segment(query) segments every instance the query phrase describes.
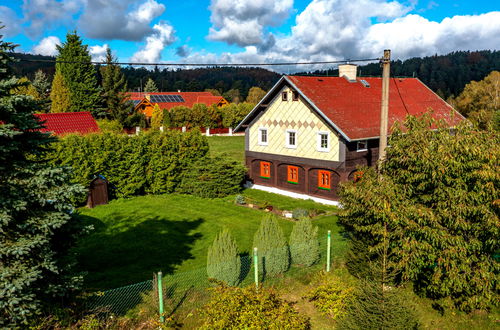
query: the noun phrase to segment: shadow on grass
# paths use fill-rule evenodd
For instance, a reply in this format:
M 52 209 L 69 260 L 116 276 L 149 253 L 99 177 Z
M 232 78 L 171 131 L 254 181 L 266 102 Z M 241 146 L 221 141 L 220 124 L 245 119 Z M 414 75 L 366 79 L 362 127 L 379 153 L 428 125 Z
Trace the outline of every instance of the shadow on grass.
M 165 274 L 172 274 L 175 268 L 184 261 L 193 258 L 191 248 L 195 241 L 203 236 L 199 233 L 191 233 L 205 221 L 200 218 L 195 220 L 189 219 L 174 221 L 159 217 L 153 217 L 133 225 L 128 225 L 133 221 L 137 221 L 131 216 L 123 216 L 116 213 L 108 225 L 96 218 L 84 215 L 77 216 L 82 222 L 94 225 L 94 231 L 80 241 L 76 250 L 80 270 L 87 273 L 85 280 L 85 288 L 90 291 L 111 289 L 151 279 L 153 273 L 161 270 Z

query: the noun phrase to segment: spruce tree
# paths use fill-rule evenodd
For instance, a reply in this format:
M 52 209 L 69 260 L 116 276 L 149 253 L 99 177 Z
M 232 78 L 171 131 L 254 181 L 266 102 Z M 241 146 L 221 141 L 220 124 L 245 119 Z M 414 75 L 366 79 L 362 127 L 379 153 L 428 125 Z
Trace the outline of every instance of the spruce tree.
M 50 108 L 50 89 L 51 85 L 45 73 L 41 70 L 37 70 L 34 79 L 32 83 L 33 87 L 37 90 L 39 96 L 38 100 L 43 102 L 41 106 L 43 112 L 49 112 Z
M 146 83 L 145 87 L 144 88 L 144 92 L 149 93 L 155 93 L 160 91 L 158 89 L 155 82 L 150 78 L 149 78 Z
M 213 243 L 208 249 L 207 266 L 207 272 L 209 277 L 222 281 L 232 286 L 238 284 L 240 278 L 241 266 L 241 261 L 238 253 L 238 249 L 236 243 L 227 229 L 223 229 L 216 237 Z
M 127 83 L 125 77 L 121 71 L 120 66 L 116 64 L 116 58 L 113 57 L 110 48 L 107 48 L 106 61 L 106 66 L 101 67 L 102 83 L 102 97 L 104 100 L 105 106 L 107 113 L 110 118 L 119 121 L 122 125 L 132 110 L 132 105 L 129 101 L 126 93 L 127 89 Z
M 53 307 L 80 284 L 81 278 L 69 274 L 72 262 L 68 251 L 80 232 L 71 215 L 73 211 L 70 201 L 76 194 L 84 192 L 82 187 L 69 183 L 69 174 L 67 169 L 52 167 L 42 160 L 49 144 L 55 140 L 48 135 L 39 131 L 41 125 L 32 112 L 37 111 L 38 102 L 32 98 L 24 95 L 13 95 L 9 91 L 20 86 L 19 79 L 14 78 L 8 66 L 12 59 L 6 54 L 13 49 L 13 45 L 2 41 L 0 36 L 0 233 L 0 328 L 23 328 L 48 306 Z
M 155 129 L 159 129 L 162 125 L 163 127 L 163 123 L 164 117 L 163 119 L 164 112 L 159 106 L 158 104 L 155 104 L 153 110 L 151 122 L 151 128 Z
M 75 31 L 67 34 L 65 42 L 61 45 L 57 45 L 57 49 L 59 53 L 56 59 L 56 74 L 60 73 L 63 77 L 71 97 L 71 102 L 68 112 L 91 111 L 95 118 L 104 116 L 99 110 L 100 92 L 98 87 L 96 71 L 91 62 L 91 57 L 88 52 L 87 45 L 83 45 L 82 41 Z
M 294 264 L 306 266 L 310 266 L 317 262 L 319 258 L 319 252 L 318 229 L 317 227 L 312 225 L 312 221 L 309 219 L 300 219 L 294 226 L 290 238 L 290 247 L 291 259 Z
M 276 275 L 285 272 L 289 266 L 289 252 L 283 232 L 274 216 L 268 215 L 263 219 L 259 228 L 254 237 L 254 247 L 258 247 L 258 254 L 262 271 L 267 275 Z
M 65 112 L 69 112 L 71 103 L 71 96 L 63 77 L 60 72 L 56 72 L 52 84 L 51 92 L 50 96 L 51 100 L 51 107 L 50 111 L 53 113 Z

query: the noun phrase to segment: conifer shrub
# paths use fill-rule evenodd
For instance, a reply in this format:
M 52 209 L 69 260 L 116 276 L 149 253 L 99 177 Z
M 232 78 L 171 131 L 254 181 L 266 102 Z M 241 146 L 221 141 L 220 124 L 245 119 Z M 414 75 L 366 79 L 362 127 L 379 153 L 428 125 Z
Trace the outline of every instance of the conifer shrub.
M 254 287 L 240 288 L 221 285 L 212 289 L 212 297 L 209 303 L 203 307 L 201 314 L 203 318 L 204 322 L 200 329 L 302 329 L 310 329 L 310 321 L 308 317 L 300 314 L 296 311 L 291 303 L 279 298 L 279 297 L 273 290 L 265 288 L 259 288 L 258 292 Z
M 293 218 L 299 220 L 297 219 L 309 218 L 309 211 L 305 209 L 297 208 L 292 211 L 292 216 Z
M 222 281 L 231 286 L 237 285 L 239 281 L 241 269 L 241 261 L 238 252 L 238 248 L 235 241 L 232 237 L 227 229 L 223 229 L 216 237 L 214 241 L 208 250 L 207 263 L 207 273 L 209 278 L 213 278 Z
M 302 265 L 307 267 L 312 265 L 319 260 L 319 252 L 318 229 L 317 227 L 312 225 L 312 221 L 304 218 L 294 224 L 290 237 L 290 249 L 291 259 L 293 264 Z
M 272 215 L 267 215 L 263 219 L 259 228 L 254 237 L 253 246 L 258 248 L 259 264 L 262 265 L 261 269 L 265 275 L 276 275 L 285 272 L 289 267 L 289 251 L 283 232 L 278 223 L 277 219 Z
M 222 155 L 212 157 L 204 157 L 188 165 L 184 174 L 181 182 L 176 191 L 180 193 L 191 194 L 201 197 L 208 198 L 216 198 L 238 193 L 241 191 L 246 172 L 246 168 L 238 162 L 233 160 L 226 156 Z

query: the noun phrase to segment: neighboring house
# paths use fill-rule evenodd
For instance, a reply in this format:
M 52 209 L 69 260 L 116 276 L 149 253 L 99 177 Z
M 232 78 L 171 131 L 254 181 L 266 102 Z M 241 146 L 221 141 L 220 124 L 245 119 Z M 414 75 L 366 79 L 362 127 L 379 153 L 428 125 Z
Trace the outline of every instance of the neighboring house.
M 144 114 L 148 118 L 152 117 L 153 110 L 155 103 L 159 105 L 160 109 L 170 109 L 177 106 L 185 106 L 190 108 L 197 104 L 203 104 L 210 106 L 215 104 L 217 107 L 221 107 L 229 102 L 221 96 L 215 96 L 209 92 L 180 92 L 176 93 L 172 92 L 142 93 L 133 92 L 129 93 L 130 99 L 134 104 L 135 110 Z
M 245 130 L 246 134 L 245 149 L 247 165 L 250 177 L 257 186 L 265 186 L 330 200 L 336 200 L 339 182 L 352 179 L 358 165 L 374 166 L 378 158 L 382 78 L 356 78 L 356 65 L 340 65 L 338 77 L 283 76 L 238 126 L 234 131 Z M 418 115 L 433 109 L 432 117 L 443 119 L 452 127 L 464 118 L 419 80 L 415 78 L 390 78 L 389 113 L 389 128 L 397 121 L 403 121 L 407 115 Z
M 42 123 L 44 127 L 39 131 L 46 132 L 50 132 L 55 135 L 62 135 L 74 133 L 81 134 L 85 134 L 99 132 L 99 127 L 89 111 L 82 111 L 82 112 L 54 113 L 34 114 Z

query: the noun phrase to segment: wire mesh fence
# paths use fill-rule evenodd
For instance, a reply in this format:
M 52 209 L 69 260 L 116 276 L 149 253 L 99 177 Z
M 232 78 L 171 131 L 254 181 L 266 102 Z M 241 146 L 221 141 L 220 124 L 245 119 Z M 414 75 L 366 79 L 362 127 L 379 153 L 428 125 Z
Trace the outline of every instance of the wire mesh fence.
M 207 288 L 214 285 L 209 278 L 206 267 L 170 274 L 162 274 L 159 282 L 156 274 L 152 275 L 151 280 L 93 294 L 87 299 L 86 310 L 97 315 L 124 315 L 138 309 L 142 311 L 148 311 L 152 316 L 161 314 L 167 316 L 173 315 L 180 310 L 192 312 L 203 305 L 211 298 Z M 311 244 L 305 244 L 298 246 L 286 246 L 287 251 L 284 271 L 277 276 L 268 272 L 269 267 L 268 263 L 272 261 L 273 256 L 277 255 L 276 251 L 258 251 L 256 256 L 252 253 L 240 253 L 239 274 L 236 285 L 242 287 L 253 285 L 265 286 L 270 285 L 277 285 L 285 279 L 298 276 L 322 269 L 329 270 L 328 265 L 334 264 L 341 253 L 338 246 L 331 247 L 325 234 L 318 244 L 318 251 L 315 259 L 306 264 L 297 264 L 293 254 L 311 255 Z M 328 249 L 332 257 L 328 256 Z M 158 293 L 161 286 L 161 294 Z

